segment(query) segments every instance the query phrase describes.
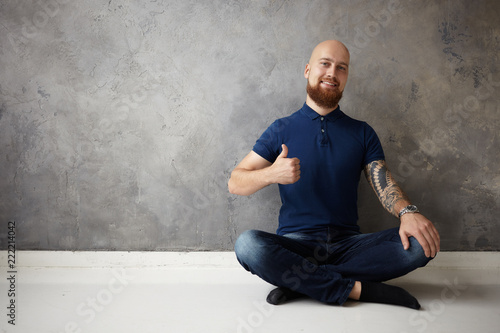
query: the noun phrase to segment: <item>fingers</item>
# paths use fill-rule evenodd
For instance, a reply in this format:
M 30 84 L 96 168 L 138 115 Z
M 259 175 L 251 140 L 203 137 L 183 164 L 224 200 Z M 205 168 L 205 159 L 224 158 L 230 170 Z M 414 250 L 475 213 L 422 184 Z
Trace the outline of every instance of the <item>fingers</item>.
M 440 237 L 439 233 L 435 227 L 433 225 L 432 232 L 432 238 L 434 241 L 436 247 L 436 251 L 439 252 L 440 250 Z
M 426 238 L 431 248 L 431 257 L 435 257 L 440 250 L 440 239 L 439 234 L 434 226 L 433 227 L 432 223 L 428 229 L 428 231 L 425 235 Z
M 438 231 L 430 221 L 420 214 L 412 214 L 407 217 L 403 216 L 400 231 L 400 236 L 405 250 L 409 248 L 409 244 L 408 237 L 413 236 L 419 243 L 422 247 L 427 258 L 428 257 L 435 257 L 440 249 L 440 239 Z
M 401 240 L 401 241 L 403 245 L 404 250 L 408 250 L 410 246 L 409 240 L 407 235 L 406 235 L 401 229 L 399 233 Z
M 437 231 L 430 221 L 426 222 L 428 223 L 424 223 L 420 233 L 422 233 L 420 237 L 422 240 L 418 242 L 423 246 L 426 257 L 435 257 L 439 249 L 439 235 Z M 424 243 L 425 245 L 421 244 Z
M 300 162 L 298 158 L 291 158 L 286 160 L 287 167 L 286 172 L 287 170 L 288 174 L 289 179 L 285 182 L 288 184 L 292 184 L 296 182 L 300 179 L 301 170 L 300 169 Z
M 424 251 L 426 257 L 430 257 L 432 253 L 431 245 L 430 244 L 424 234 L 422 233 L 414 232 L 416 233 L 410 236 L 412 236 L 416 239 L 421 246 Z M 400 231 L 400 235 L 404 250 L 408 250 L 410 248 L 409 235 L 404 232 Z
M 419 242 L 424 250 L 425 256 L 428 257 L 434 257 L 436 252 L 435 253 L 435 248 L 433 242 L 430 242 L 427 235 L 423 233 L 416 236 L 417 241 Z

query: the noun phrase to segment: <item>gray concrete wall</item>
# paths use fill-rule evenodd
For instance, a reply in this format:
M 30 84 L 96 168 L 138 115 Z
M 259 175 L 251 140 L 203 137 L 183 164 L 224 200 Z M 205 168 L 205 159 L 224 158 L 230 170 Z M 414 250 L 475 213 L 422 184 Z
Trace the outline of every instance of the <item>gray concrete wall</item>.
M 238 234 L 249 227 L 275 231 L 280 198 L 274 185 L 248 198 L 230 195 L 225 186 L 231 170 L 248 153 L 259 135 L 274 119 L 295 112 L 305 100 L 303 70 L 313 46 L 322 40 L 335 38 L 344 41 L 352 51 L 350 76 L 341 106 L 348 115 L 369 122 L 380 135 L 391 170 L 412 199 L 441 232 L 443 250 L 500 250 L 500 228 L 498 223 L 500 196 L 500 76 L 499 69 L 500 3 L 496 1 L 395 1 L 391 0 L 299 1 L 194 1 L 55 0 L 39 1 L 13 0 L 0 2 L 0 226 L 0 247 L 7 248 L 7 221 L 16 220 L 17 249 L 66 250 L 220 250 L 231 249 Z M 397 225 L 398 221 L 384 212 L 363 178 L 360 187 L 360 223 L 365 232 Z

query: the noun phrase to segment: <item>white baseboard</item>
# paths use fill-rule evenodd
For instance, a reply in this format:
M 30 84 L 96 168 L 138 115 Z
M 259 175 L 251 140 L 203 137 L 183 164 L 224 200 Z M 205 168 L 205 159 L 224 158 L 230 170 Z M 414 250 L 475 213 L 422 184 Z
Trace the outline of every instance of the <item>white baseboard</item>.
M 94 252 L 90 251 L 75 252 L 67 251 L 16 251 L 16 268 L 31 270 L 56 269 L 105 269 L 110 268 L 141 269 L 145 268 L 162 270 L 181 269 L 238 269 L 243 271 L 236 258 L 234 252 L 133 252 L 103 251 Z M 474 284 L 500 284 L 500 252 L 442 252 L 426 266 L 396 280 L 405 283 L 421 283 L 442 284 L 444 280 L 452 280 L 459 275 L 461 283 Z M 0 251 L 0 267 L 3 272 L 8 271 L 8 251 Z
M 68 251 L 16 251 L 16 266 L 30 268 L 111 268 L 115 267 L 132 268 L 141 268 L 148 267 L 157 268 L 166 267 L 164 268 L 211 267 L 230 268 L 239 266 L 235 256 L 234 252 L 134 252 L 112 251 L 80 251 L 76 252 Z M 0 251 L 0 267 L 7 266 L 7 251 Z
M 112 251 L 80 251 L 76 252 L 68 251 L 16 251 L 16 267 L 77 268 L 134 267 L 197 267 L 201 266 L 226 268 L 239 267 L 234 252 L 134 252 Z M 429 263 L 426 267 L 449 269 L 500 269 L 500 252 L 440 252 L 436 258 Z M 6 267 L 8 263 L 7 256 L 7 251 L 0 251 L 0 267 Z

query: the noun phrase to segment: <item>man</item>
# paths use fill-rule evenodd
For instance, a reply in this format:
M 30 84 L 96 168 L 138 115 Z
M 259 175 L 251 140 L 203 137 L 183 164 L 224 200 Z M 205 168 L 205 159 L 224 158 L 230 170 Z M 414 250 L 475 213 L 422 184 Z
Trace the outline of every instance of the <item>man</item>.
M 236 241 L 235 250 L 238 259 L 244 268 L 277 287 L 267 297 L 268 302 L 276 305 L 305 295 L 326 303 L 342 305 L 347 299 L 398 305 L 419 309 L 421 304 L 405 290 L 382 282 L 401 276 L 419 267 L 425 266 L 439 251 L 440 237 L 434 225 L 419 212 L 395 182 L 384 161 L 385 157 L 379 140 L 372 128 L 364 122 L 352 119 L 341 111 L 338 105 L 348 78 L 350 56 L 347 48 L 340 41 L 328 40 L 316 46 L 304 71 L 307 82 L 307 98 L 302 108 L 290 116 L 275 121 L 257 141 L 253 149 L 232 172 L 228 185 L 231 194 L 249 195 L 271 184 L 279 184 L 282 203 L 277 234 L 254 230 L 243 232 Z M 389 212 L 400 219 L 400 227 L 370 234 L 361 234 L 357 222 L 357 189 L 362 169 L 382 204 Z

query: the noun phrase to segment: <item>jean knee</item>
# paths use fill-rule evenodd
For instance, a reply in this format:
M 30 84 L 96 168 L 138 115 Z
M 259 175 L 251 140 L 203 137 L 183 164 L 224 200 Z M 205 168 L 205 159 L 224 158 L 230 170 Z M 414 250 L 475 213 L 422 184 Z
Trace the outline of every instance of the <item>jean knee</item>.
M 410 248 L 407 250 L 408 254 L 408 258 L 412 263 L 412 265 L 416 268 L 425 266 L 432 258 L 426 257 L 425 253 L 423 248 L 417 240 L 416 238 L 412 237 L 409 238 L 410 244 Z
M 240 234 L 235 243 L 234 249 L 237 258 L 239 262 L 243 265 L 253 253 L 259 237 L 258 236 L 259 230 L 247 230 Z

